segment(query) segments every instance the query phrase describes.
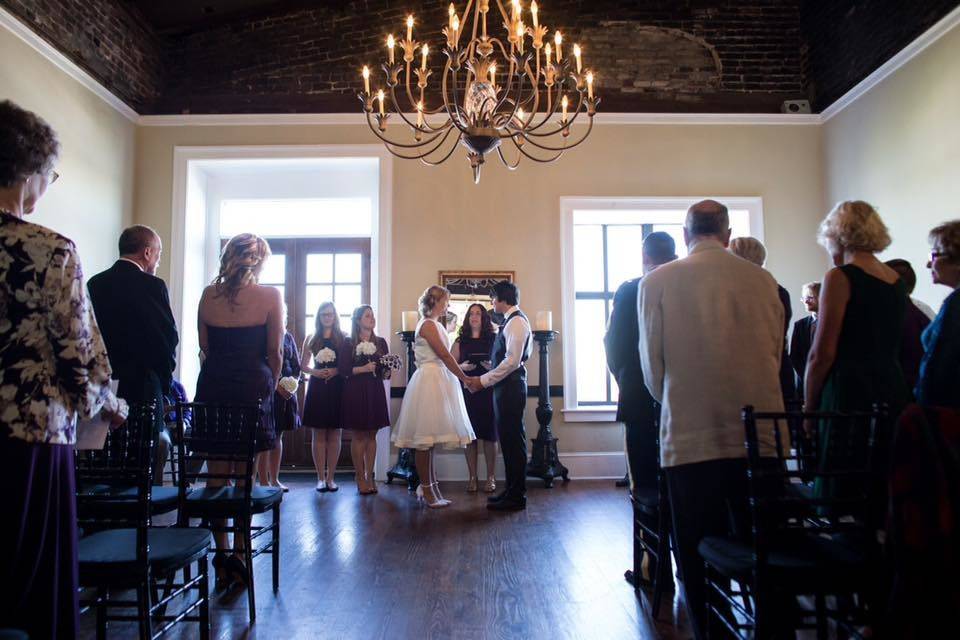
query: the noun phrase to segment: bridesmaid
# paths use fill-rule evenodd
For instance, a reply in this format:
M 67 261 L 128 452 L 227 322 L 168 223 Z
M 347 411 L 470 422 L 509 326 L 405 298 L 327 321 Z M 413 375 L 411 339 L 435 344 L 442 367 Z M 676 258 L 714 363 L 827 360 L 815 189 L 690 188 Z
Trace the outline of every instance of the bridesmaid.
M 306 337 L 302 351 L 301 370 L 309 376 L 309 380 L 304 409 L 303 424 L 312 430 L 312 453 L 318 479 L 316 490 L 320 492 L 336 492 L 339 488 L 335 481 L 335 472 L 341 449 L 342 428 L 341 423 L 341 405 L 344 381 L 338 370 L 338 354 L 346 339 L 339 322 L 339 315 L 333 302 L 322 302 L 317 311 L 315 333 Z
M 343 343 L 338 356 L 339 374 L 345 378 L 341 411 L 341 426 L 352 431 L 351 454 L 356 473 L 358 492 L 362 495 L 378 493 L 373 475 L 376 452 L 376 434 L 378 430 L 391 425 L 383 380 L 390 377 L 389 369 L 381 375 L 376 361 L 390 351 L 385 340 L 374 333 L 376 322 L 373 310 L 369 305 L 362 305 L 353 311 L 351 338 Z M 364 354 L 367 349 L 370 353 Z
M 297 390 L 290 392 L 281 386 L 277 386 L 273 400 L 273 415 L 277 438 L 273 448 L 262 456 L 258 471 L 261 485 L 279 488 L 286 493 L 289 489 L 279 481 L 279 475 L 283 452 L 282 432 L 299 430 L 301 423 Z M 300 355 L 295 339 L 291 333 L 285 332 L 282 345 L 281 378 L 293 378 L 300 382 Z
M 487 476 L 484 491 L 490 494 L 496 490 L 495 472 L 496 446 L 498 436 L 494 419 L 493 388 L 488 388 L 476 393 L 464 392 L 467 411 L 477 439 L 466 447 L 465 452 L 469 475 L 466 491 L 475 493 L 478 489 L 478 442 L 482 442 Z M 496 334 L 488 312 L 482 304 L 475 303 L 468 308 L 464 324 L 460 328 L 458 337 L 451 349 L 451 353 L 462 369 L 469 376 L 479 377 L 488 371 L 490 356 Z

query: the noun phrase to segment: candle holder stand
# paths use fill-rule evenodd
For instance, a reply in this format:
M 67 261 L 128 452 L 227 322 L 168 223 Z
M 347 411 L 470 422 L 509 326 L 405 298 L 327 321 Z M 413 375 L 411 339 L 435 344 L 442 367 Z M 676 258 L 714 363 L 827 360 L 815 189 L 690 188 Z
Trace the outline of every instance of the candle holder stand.
M 397 463 L 387 472 L 386 484 L 390 484 L 394 478 L 406 481 L 409 491 L 414 491 L 421 482 L 416 468 L 414 449 L 402 448 L 398 451 Z M 414 344 L 416 335 L 415 331 L 401 331 L 396 333 L 406 345 L 407 371 L 407 380 L 408 384 L 416 369 L 414 350 Z
M 536 414 L 539 425 L 538 435 L 532 440 L 532 456 L 527 466 L 526 476 L 541 478 L 545 483 L 546 488 L 552 488 L 554 479 L 561 477 L 564 483 L 569 482 L 568 469 L 560 463 L 557 446 L 558 440 L 552 433 L 551 424 L 553 413 L 549 390 L 549 344 L 554 341 L 559 334 L 554 331 L 533 331 L 534 340 L 539 344 L 539 393 Z

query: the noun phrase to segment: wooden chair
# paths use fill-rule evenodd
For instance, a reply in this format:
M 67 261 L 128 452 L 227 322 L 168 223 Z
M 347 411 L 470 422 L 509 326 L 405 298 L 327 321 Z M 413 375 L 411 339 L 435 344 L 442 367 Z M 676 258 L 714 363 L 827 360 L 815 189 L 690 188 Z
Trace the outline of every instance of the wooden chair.
M 143 640 L 159 637 L 179 622 L 198 622 L 200 639 L 210 638 L 207 572 L 207 555 L 211 540 L 208 529 L 169 527 L 156 528 L 151 526 L 153 507 L 151 500 L 155 446 L 153 417 L 156 407 L 152 404 L 132 406 L 126 424 L 109 434 L 103 450 L 77 452 L 77 502 L 78 522 L 85 535 L 80 538 L 78 550 L 80 585 L 96 592 L 93 598 L 81 597 L 81 604 L 96 610 L 98 639 L 105 638 L 109 621 L 134 621 L 138 623 L 138 637 Z M 167 606 L 176 598 L 189 596 L 195 590 L 197 598 L 186 598 L 178 614 L 166 614 Z M 133 589 L 136 593 L 134 601 L 116 599 L 110 594 Z M 187 568 L 197 563 L 197 578 L 189 578 Z M 136 609 L 136 615 L 112 613 L 116 609 Z M 165 592 L 162 598 L 155 598 L 162 580 Z M 177 584 L 175 574 L 182 569 L 185 579 Z M 161 625 L 154 631 L 154 623 Z

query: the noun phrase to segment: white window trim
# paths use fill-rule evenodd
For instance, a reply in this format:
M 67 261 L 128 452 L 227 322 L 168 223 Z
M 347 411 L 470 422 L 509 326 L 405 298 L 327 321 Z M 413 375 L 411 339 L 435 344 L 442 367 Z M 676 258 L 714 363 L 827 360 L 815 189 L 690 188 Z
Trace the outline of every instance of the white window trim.
M 730 208 L 749 211 L 750 234 L 763 242 L 764 237 L 763 222 L 763 205 L 761 197 L 692 196 L 688 197 L 585 197 L 569 196 L 560 198 L 561 236 L 562 325 L 567 338 L 562 341 L 563 353 L 564 405 L 562 411 L 568 421 L 585 422 L 615 422 L 616 407 L 579 406 L 577 396 L 577 381 L 575 303 L 573 232 L 573 218 L 575 210 L 592 209 L 605 210 L 684 209 L 701 200 L 711 198 L 722 202 Z

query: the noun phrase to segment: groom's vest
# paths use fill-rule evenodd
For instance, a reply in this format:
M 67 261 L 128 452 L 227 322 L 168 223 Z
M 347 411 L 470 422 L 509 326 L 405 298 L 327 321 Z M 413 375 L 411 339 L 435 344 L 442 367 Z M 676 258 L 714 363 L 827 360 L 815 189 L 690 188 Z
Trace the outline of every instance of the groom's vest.
M 518 316 L 527 321 L 527 317 L 522 312 L 518 310 L 506 318 L 494 342 L 491 354 L 491 361 L 494 368 L 500 365 L 506 357 L 507 347 L 507 342 L 505 333 L 507 325 L 513 318 Z M 528 360 L 530 352 L 530 342 L 532 334 L 528 334 L 521 359 L 519 367 L 498 384 L 502 384 L 512 380 L 526 381 L 526 373 L 525 362 Z

